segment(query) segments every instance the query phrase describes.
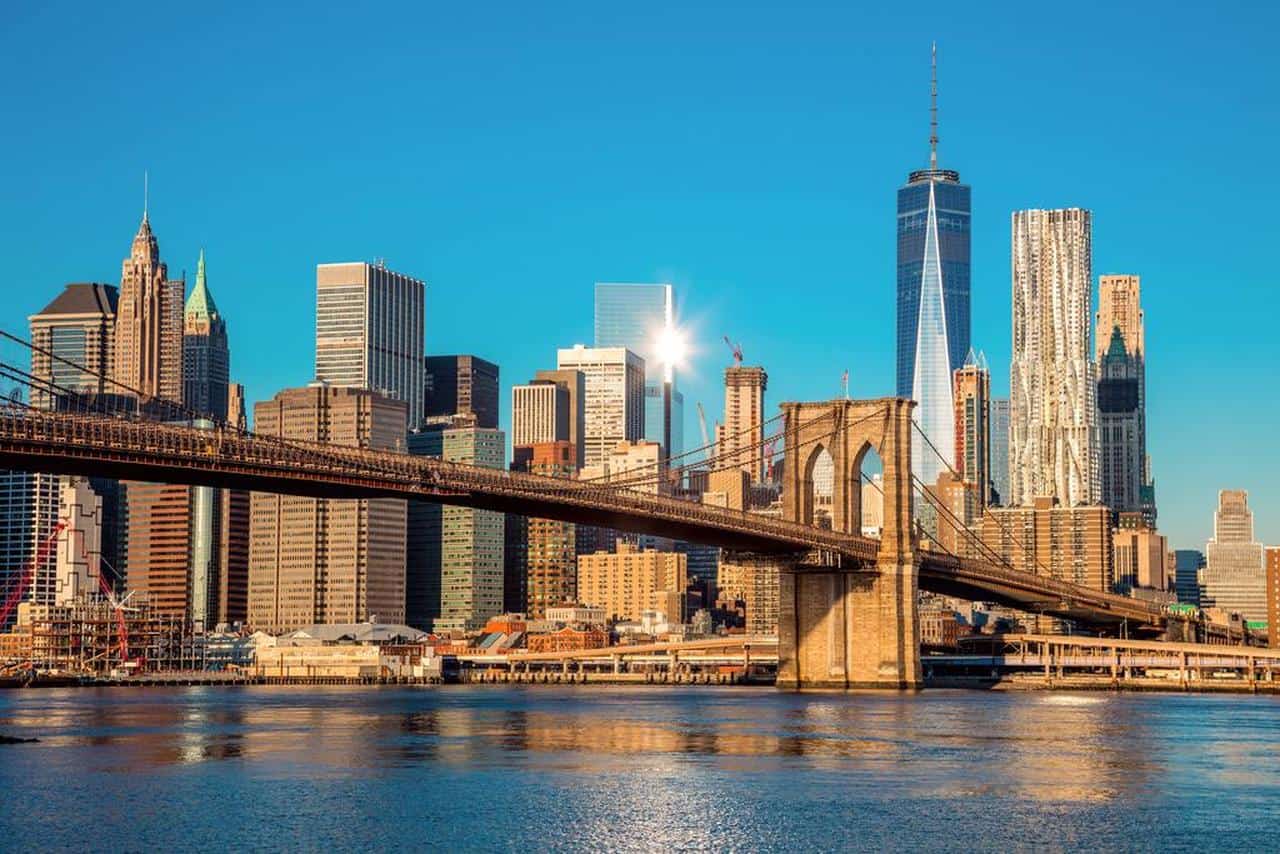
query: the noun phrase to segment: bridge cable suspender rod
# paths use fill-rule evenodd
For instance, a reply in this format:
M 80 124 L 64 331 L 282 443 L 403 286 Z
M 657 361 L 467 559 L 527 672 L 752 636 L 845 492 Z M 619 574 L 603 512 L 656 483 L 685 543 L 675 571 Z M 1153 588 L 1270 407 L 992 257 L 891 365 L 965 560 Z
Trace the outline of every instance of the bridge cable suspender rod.
M 1028 548 L 1025 540 L 1017 537 L 1010 529 L 1005 521 L 997 514 L 992 514 L 992 518 L 996 521 L 1004 534 L 1021 548 L 1025 557 L 1029 557 L 1034 564 L 1044 571 L 1046 577 L 1054 577 L 1051 571 L 1036 556 L 1035 551 Z M 932 452 L 937 458 L 957 480 L 964 481 L 959 473 L 952 465 L 940 452 L 936 446 L 913 419 L 912 424 L 913 429 L 918 433 Z M 1008 564 L 1008 560 L 1002 562 Z
M 679 471 L 694 471 L 701 470 L 701 466 L 710 464 L 714 461 L 727 454 L 740 455 L 756 448 L 763 448 L 772 440 L 783 434 L 775 433 L 751 445 L 728 452 L 720 453 L 714 456 L 707 456 L 699 463 L 673 467 Z M 720 445 L 720 440 L 709 443 L 674 456 L 669 456 L 658 461 L 659 467 L 665 462 L 670 469 L 672 462 L 705 451 L 710 451 Z M 781 413 L 758 424 L 750 426 L 731 434 L 732 439 L 772 423 L 784 417 L 785 413 Z M 605 479 L 605 474 L 596 477 L 585 479 L 586 482 Z
M 797 451 L 803 447 L 821 442 L 834 437 L 843 429 L 859 424 L 883 414 L 883 407 L 879 407 L 870 413 L 847 424 L 834 426 L 830 432 L 813 437 L 784 450 Z M 664 479 L 660 474 L 631 478 L 625 478 L 619 481 L 602 482 L 609 488 L 633 489 L 637 486 L 663 483 Z M 762 446 L 781 437 L 785 437 L 785 430 L 751 446 L 722 454 L 721 458 L 733 458 L 753 448 Z M 832 413 L 827 412 L 797 426 L 792 430 L 798 430 L 832 418 Z M 734 470 L 741 467 L 740 463 L 731 462 L 720 467 L 707 470 L 697 469 L 708 474 Z M 584 482 L 598 482 L 594 478 Z

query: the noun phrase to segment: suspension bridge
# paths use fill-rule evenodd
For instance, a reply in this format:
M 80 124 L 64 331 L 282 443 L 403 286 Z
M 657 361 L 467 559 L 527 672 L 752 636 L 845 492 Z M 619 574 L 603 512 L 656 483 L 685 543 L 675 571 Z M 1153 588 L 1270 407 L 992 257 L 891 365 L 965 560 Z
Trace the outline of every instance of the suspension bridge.
M 663 536 L 717 546 L 751 559 L 775 562 L 780 574 L 779 685 L 795 687 L 914 687 L 920 685 L 918 590 L 1009 605 L 1029 612 L 1064 618 L 1110 633 L 1125 625 L 1132 631 L 1160 632 L 1173 617 L 1158 605 L 1015 569 L 978 545 L 979 558 L 958 556 L 937 548 L 921 548 L 913 511 L 915 498 L 934 500 L 911 475 L 912 401 L 895 398 L 783 403 L 779 430 L 751 446 L 718 456 L 708 447 L 701 470 L 736 469 L 744 452 L 783 443 L 783 519 L 663 495 L 647 487 L 671 475 L 660 471 L 610 481 L 571 480 L 479 467 L 392 451 L 288 440 L 208 421 L 176 404 L 146 399 L 100 375 L 91 394 L 31 373 L 8 359 L 0 362 L 0 375 L 27 389 L 28 403 L 15 398 L 0 410 L 0 468 L 39 472 L 231 488 L 326 498 L 395 498 L 424 500 Z M 879 540 L 861 535 L 862 461 L 873 449 L 883 463 L 884 525 Z M 831 455 L 835 470 L 830 528 L 815 524 L 812 469 L 823 450 Z M 81 379 L 90 373 L 82 366 L 67 363 Z M 0 333 L 30 349 L 28 342 Z

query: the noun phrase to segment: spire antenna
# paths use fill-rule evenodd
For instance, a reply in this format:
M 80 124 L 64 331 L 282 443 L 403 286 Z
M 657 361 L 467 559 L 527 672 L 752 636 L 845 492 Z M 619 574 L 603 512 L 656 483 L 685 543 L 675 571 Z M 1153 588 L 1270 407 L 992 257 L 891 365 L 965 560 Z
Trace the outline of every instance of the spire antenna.
M 148 171 L 144 169 L 144 212 L 143 221 L 148 222 L 149 183 L 149 178 Z
M 939 140 L 938 135 L 937 110 L 937 75 L 936 40 L 932 45 L 931 68 L 931 96 L 930 119 L 931 128 L 930 137 L 930 170 L 937 170 L 937 144 Z

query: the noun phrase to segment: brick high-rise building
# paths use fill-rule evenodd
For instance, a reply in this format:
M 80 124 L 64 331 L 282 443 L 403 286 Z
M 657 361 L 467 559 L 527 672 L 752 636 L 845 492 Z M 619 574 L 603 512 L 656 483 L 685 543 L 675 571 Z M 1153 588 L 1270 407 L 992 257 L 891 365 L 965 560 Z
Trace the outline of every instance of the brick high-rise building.
M 571 523 L 529 517 L 524 528 L 524 543 L 525 599 L 527 612 L 532 619 L 545 618 L 547 609 L 577 601 L 576 526 Z M 532 444 L 527 469 L 532 474 L 569 479 L 576 471 L 573 445 L 567 441 Z
M 424 282 L 388 269 L 380 263 L 349 262 L 317 265 L 315 378 L 336 385 L 373 390 L 406 403 L 408 428 L 416 429 L 423 419 L 424 349 Z
M 1230 613 L 1241 613 L 1246 620 L 1259 621 L 1266 618 L 1267 611 L 1265 571 L 1263 561 L 1263 545 L 1254 540 L 1253 514 L 1248 505 L 1248 492 L 1241 490 L 1220 490 L 1214 525 L 1214 537 L 1207 543 L 1202 602 L 1203 607 L 1218 607 Z
M 184 308 L 182 367 L 185 406 L 190 410 L 217 421 L 226 420 L 229 408 L 230 358 L 226 324 L 217 307 L 208 288 L 204 252 L 200 251 L 195 284 Z
M 671 622 L 681 622 L 684 593 L 687 586 L 687 557 L 682 554 L 652 551 L 637 551 L 630 543 L 618 542 L 615 553 L 599 552 L 578 557 L 578 597 L 582 604 L 603 608 L 610 620 L 639 620 L 643 611 L 656 610 L 664 612 Z
M 1134 588 L 1144 588 L 1165 591 L 1170 585 L 1169 570 L 1166 566 L 1169 552 L 1167 539 L 1148 525 L 1140 511 L 1120 513 L 1118 524 L 1113 532 L 1114 570 L 1114 585 L 1116 592 L 1127 593 Z
M 1100 591 L 1111 591 L 1114 582 L 1111 516 L 1104 506 L 1064 507 L 1051 498 L 1041 496 L 1029 507 L 989 508 L 980 523 L 982 544 L 999 556 L 1001 562 L 1025 572 L 1047 576 Z
M 567 397 L 568 419 L 568 433 L 565 438 L 574 446 L 574 459 L 577 466 L 582 467 L 585 453 L 585 416 L 586 378 L 582 372 L 574 369 L 539 370 L 535 372 L 534 382 L 552 382 L 565 391 Z
M 724 423 L 718 428 L 717 443 L 719 460 L 717 466 L 735 465 L 747 472 L 752 484 L 763 482 L 766 471 L 763 443 L 764 435 L 764 397 L 767 386 L 767 374 L 763 367 L 735 365 L 724 369 L 725 404 Z
M 406 501 L 395 499 L 324 499 L 254 492 L 251 497 L 248 620 L 256 629 L 287 630 L 313 624 L 373 621 L 402 624 L 405 619 Z M 404 447 L 408 404 L 368 390 L 317 383 L 307 387 L 288 389 L 255 406 L 254 428 L 259 435 L 382 450 Z
M 1060 210 L 1022 210 L 1012 215 L 1013 351 L 1011 370 L 1010 494 L 1007 505 L 1029 507 L 1040 497 L 1054 498 L 1064 507 L 1096 504 L 1098 497 L 1096 438 L 1095 364 L 1090 349 L 1091 291 L 1091 213 L 1076 208 Z
M 183 396 L 182 359 L 184 280 L 169 280 L 167 266 L 161 259 L 157 241 L 145 210 L 142 223 L 132 242 L 130 256 L 123 261 L 115 325 L 113 380 L 148 397 L 156 397 L 181 403 Z

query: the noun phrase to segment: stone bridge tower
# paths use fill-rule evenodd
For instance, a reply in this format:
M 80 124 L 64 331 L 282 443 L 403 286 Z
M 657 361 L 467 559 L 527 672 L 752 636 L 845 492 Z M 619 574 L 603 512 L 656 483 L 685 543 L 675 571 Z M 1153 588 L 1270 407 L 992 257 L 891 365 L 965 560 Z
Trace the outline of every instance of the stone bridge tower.
M 847 555 L 813 555 L 780 567 L 779 636 L 779 688 L 916 688 L 921 681 L 917 603 L 918 567 L 912 522 L 911 439 L 913 401 L 897 398 L 783 404 L 785 455 L 783 502 L 785 519 L 813 525 L 813 468 L 823 448 L 831 455 L 834 469 L 831 522 L 833 530 L 861 536 L 861 467 L 868 449 L 875 449 L 883 464 L 884 515 L 882 536 L 873 560 L 859 561 Z

